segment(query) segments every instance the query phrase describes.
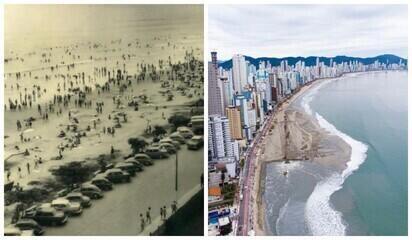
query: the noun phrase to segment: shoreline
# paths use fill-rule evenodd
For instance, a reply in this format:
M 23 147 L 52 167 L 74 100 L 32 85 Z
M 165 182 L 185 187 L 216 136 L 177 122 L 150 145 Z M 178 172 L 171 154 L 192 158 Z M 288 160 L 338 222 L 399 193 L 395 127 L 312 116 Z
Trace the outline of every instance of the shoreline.
M 267 135 L 279 135 L 270 137 L 271 143 L 267 151 L 278 149 L 278 155 L 269 153 L 267 155 L 276 157 L 268 160 L 268 156 L 258 157 L 255 167 L 256 171 L 254 182 L 253 199 L 255 199 L 253 204 L 255 210 L 254 215 L 253 228 L 257 236 L 274 235 L 271 231 L 267 229 L 267 221 L 265 213 L 266 209 L 264 198 L 265 190 L 266 174 L 267 164 L 276 162 L 280 163 L 291 157 L 284 156 L 286 155 L 281 148 L 285 148 L 287 153 L 286 140 L 281 138 L 285 133 L 280 130 L 279 125 L 276 120 L 289 114 L 302 114 L 304 121 L 299 123 L 295 126 L 298 131 L 303 132 L 308 129 L 308 122 L 316 126 L 313 132 L 309 132 L 308 136 L 318 135 L 319 143 L 322 141 L 330 141 L 344 151 L 329 155 L 332 156 L 327 158 L 328 146 L 320 146 L 312 151 L 316 154 L 313 159 L 295 159 L 302 161 L 313 161 L 325 166 L 332 166 L 337 169 L 340 175 L 345 169 L 347 162 L 351 161 L 351 146 L 337 135 L 333 135 L 321 127 L 315 117 L 307 114 L 302 106 L 296 106 L 296 100 L 303 95 L 309 90 L 314 88 L 327 81 L 333 81 L 344 78 L 349 76 L 367 73 L 382 72 L 384 71 L 372 71 L 368 72 L 362 72 L 348 73 L 338 77 L 319 79 L 309 84 L 304 86 L 296 93 L 288 99 L 283 102 L 277 109 L 275 116 L 274 127 L 274 132 Z M 302 136 L 296 136 L 300 134 L 290 134 L 293 143 L 298 140 L 302 140 Z M 268 140 L 266 140 L 263 149 L 267 148 Z M 343 156 L 346 161 L 336 161 L 336 159 L 342 159 Z M 310 140 L 313 145 L 313 139 L 310 139 Z M 341 154 L 341 157 L 335 156 Z M 279 139 L 275 140 L 276 136 Z M 279 157 L 279 154 L 284 157 Z

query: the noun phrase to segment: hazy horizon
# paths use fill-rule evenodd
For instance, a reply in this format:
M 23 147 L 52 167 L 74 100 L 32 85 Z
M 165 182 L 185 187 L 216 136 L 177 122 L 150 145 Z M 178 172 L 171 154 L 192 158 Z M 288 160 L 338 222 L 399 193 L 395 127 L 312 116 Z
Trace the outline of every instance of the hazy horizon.
M 210 5 L 208 13 L 209 17 L 208 23 L 209 27 L 209 50 L 218 52 L 218 59 L 230 59 L 234 54 L 238 53 L 250 56 L 276 56 L 280 58 L 292 56 L 317 56 L 334 57 L 340 55 L 363 57 L 371 57 L 386 54 L 392 54 L 406 59 L 408 44 L 408 13 L 406 5 Z
M 321 57 L 329 58 L 333 58 L 345 56 L 345 57 L 362 58 L 372 58 L 384 55 L 392 55 L 408 60 L 408 58 L 407 57 L 403 57 L 392 53 L 384 53 L 376 55 L 368 56 L 364 57 L 354 56 L 346 54 L 331 56 L 316 55 L 300 56 L 280 56 L 282 57 L 276 56 L 260 56 L 256 57 L 249 54 L 236 53 L 232 55 L 238 54 L 242 54 L 240 55 L 251 57 L 255 59 L 264 58 L 275 58 L 279 59 L 286 58 L 301 58 L 318 57 L 323 58 Z M 219 57 L 219 52 L 217 52 L 218 60 L 219 61 L 223 62 L 231 60 L 232 58 L 223 59 Z

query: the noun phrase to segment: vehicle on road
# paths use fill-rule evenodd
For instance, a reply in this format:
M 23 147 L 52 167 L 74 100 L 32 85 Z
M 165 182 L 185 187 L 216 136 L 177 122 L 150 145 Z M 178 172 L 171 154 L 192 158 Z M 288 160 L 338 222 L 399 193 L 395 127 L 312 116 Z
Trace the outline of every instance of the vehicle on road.
M 34 235 L 33 231 L 29 230 L 21 230 L 18 228 L 13 226 L 9 226 L 4 228 L 4 236 L 32 236 Z
M 116 168 L 112 169 L 107 170 L 104 174 L 105 179 L 106 178 L 113 183 L 115 183 L 130 182 L 131 180 L 130 175 L 126 172 Z
M 103 173 L 98 175 L 91 180 L 90 183 L 96 186 L 102 190 L 104 191 L 108 191 L 113 189 L 113 183 L 110 181 L 104 176 L 107 176 Z
M 184 137 L 178 132 L 176 132 L 172 133 L 169 137 L 171 139 L 180 143 L 181 144 L 185 144 L 185 142 L 186 142 Z
M 70 193 L 71 191 L 71 189 L 69 188 L 65 188 L 59 191 L 54 195 L 55 197 L 56 198 L 63 197 Z
M 187 139 L 192 138 L 194 134 L 193 133 L 191 129 L 187 127 L 183 126 L 177 128 L 177 132 L 181 134 L 180 135 Z
M 146 149 L 145 154 L 146 154 L 152 158 L 155 159 L 167 158 L 169 155 L 166 149 L 161 149 L 161 148 L 157 146 L 151 146 Z
M 80 203 L 80 204 L 83 208 L 87 208 L 91 206 L 91 201 L 89 197 L 83 195 L 82 193 L 78 192 L 71 192 L 73 193 L 69 193 L 66 197 L 65 195 L 65 199 L 69 200 L 71 202 L 75 202 Z
M 173 154 L 176 153 L 177 150 L 176 149 L 174 145 L 169 143 L 162 143 L 158 144 L 154 144 L 153 146 L 157 146 L 161 148 L 161 149 L 165 149 L 169 154 Z
M 180 149 L 180 142 L 178 141 L 176 141 L 168 137 L 164 138 L 159 141 L 159 144 L 166 143 L 172 144 L 174 145 L 176 149 Z
M 55 208 L 56 210 L 60 210 L 71 216 L 74 216 L 82 214 L 83 210 L 83 209 L 80 203 L 76 202 L 72 202 L 65 198 L 60 198 L 53 200 L 51 203 L 51 207 Z
M 133 158 L 128 158 L 130 159 L 126 159 L 124 162 L 124 163 L 133 164 L 138 170 L 139 171 L 143 171 L 144 168 L 142 163 L 140 161 L 136 160 Z
M 86 196 L 90 197 L 92 199 L 99 199 L 103 197 L 104 196 L 103 193 L 100 188 L 90 183 L 83 183 L 80 187 L 73 190 L 72 192 L 79 192 Z
M 140 166 L 138 167 L 131 163 L 122 162 L 115 164 L 115 168 L 119 169 L 128 173 L 129 173 L 130 176 L 134 176 L 136 175 L 136 171 L 140 171 L 143 169 Z M 138 170 L 139 169 L 141 170 Z
M 201 148 L 202 148 L 203 144 L 203 137 L 201 136 L 193 136 L 187 143 L 187 148 L 190 150 L 197 150 Z
M 42 225 L 53 225 L 51 226 L 61 225 L 65 224 L 68 220 L 68 216 L 62 211 L 57 210 L 54 208 L 50 206 L 51 207 L 41 206 L 35 205 L 25 210 L 23 214 L 23 219 L 27 218 L 35 220 L 38 223 Z
M 43 227 L 36 222 L 35 220 L 31 219 L 22 219 L 13 225 L 21 231 L 32 231 L 34 235 L 38 236 L 43 235 L 45 231 Z
M 153 165 L 153 162 L 151 158 L 146 154 L 136 154 L 134 157 L 134 159 L 138 161 L 145 166 L 148 166 Z M 126 159 L 126 161 L 128 160 L 130 159 Z

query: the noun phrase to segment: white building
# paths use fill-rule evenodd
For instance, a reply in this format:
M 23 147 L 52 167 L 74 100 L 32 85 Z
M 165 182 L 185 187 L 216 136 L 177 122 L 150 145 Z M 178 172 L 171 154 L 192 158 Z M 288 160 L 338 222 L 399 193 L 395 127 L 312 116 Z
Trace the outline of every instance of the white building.
M 229 120 L 225 117 L 220 116 L 216 115 L 209 116 L 208 129 L 208 149 L 210 154 L 213 161 L 218 161 L 229 160 L 234 158 L 233 145 L 230 132 Z
M 247 83 L 248 81 L 247 70 L 247 66 L 244 55 L 237 54 L 233 56 L 232 61 L 233 82 L 235 92 L 241 93 L 242 90 Z

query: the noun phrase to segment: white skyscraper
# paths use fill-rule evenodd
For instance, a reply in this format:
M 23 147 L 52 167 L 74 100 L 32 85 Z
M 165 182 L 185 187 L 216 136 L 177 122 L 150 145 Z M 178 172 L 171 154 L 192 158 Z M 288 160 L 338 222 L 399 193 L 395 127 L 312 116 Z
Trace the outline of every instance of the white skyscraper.
M 212 160 L 216 161 L 227 160 L 233 160 L 234 154 L 230 131 L 229 121 L 226 117 L 222 117 L 217 115 L 209 116 L 208 129 L 208 148 L 211 155 Z
M 247 65 L 245 59 L 246 58 L 242 55 L 237 54 L 233 56 L 232 61 L 233 82 L 235 92 L 241 93 L 241 92 L 243 88 L 247 83 L 248 78 L 247 73 Z

